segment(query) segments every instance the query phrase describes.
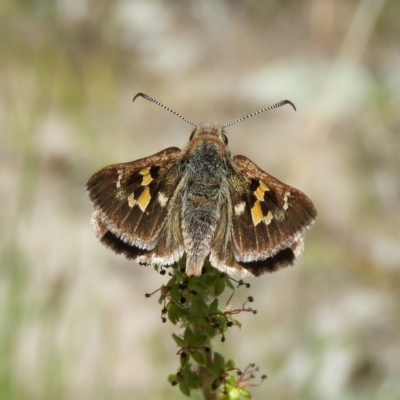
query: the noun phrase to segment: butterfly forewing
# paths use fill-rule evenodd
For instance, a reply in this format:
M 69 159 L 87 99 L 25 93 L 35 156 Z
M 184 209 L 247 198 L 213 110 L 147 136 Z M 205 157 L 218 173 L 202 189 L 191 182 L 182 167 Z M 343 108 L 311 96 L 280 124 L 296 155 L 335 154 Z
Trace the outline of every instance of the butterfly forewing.
M 234 156 L 233 161 L 239 169 L 239 176 L 243 180 L 242 191 L 232 191 L 232 227 L 231 231 L 234 251 L 238 263 L 248 269 L 253 273 L 259 261 L 259 267 L 274 270 L 279 266 L 291 265 L 301 250 L 304 230 L 310 226 L 315 219 L 316 211 L 310 200 L 301 192 L 281 182 L 265 172 L 244 156 Z
M 132 162 L 112 165 L 104 168 L 92 176 L 88 182 L 86 187 L 95 210 L 93 217 L 95 226 L 100 237 L 112 235 L 128 245 L 146 249 L 151 249 L 155 247 L 159 239 L 159 235 L 164 225 L 168 212 L 168 204 L 178 183 L 177 174 L 174 170 L 176 155 L 180 153 L 180 148 L 169 148 L 152 156 Z

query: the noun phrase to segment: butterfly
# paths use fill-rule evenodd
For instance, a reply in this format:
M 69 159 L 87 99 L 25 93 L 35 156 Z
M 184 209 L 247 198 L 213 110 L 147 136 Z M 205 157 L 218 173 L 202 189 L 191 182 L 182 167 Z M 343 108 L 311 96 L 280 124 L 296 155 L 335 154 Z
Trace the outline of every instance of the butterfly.
M 85 187 L 93 206 L 92 223 L 98 237 L 103 244 L 117 253 L 146 265 L 168 266 L 186 256 L 186 272 L 188 276 L 201 274 L 204 263 L 208 260 L 212 266 L 225 273 L 258 276 L 266 272 L 272 272 L 293 264 L 303 249 L 304 233 L 316 219 L 316 210 L 310 199 L 300 191 L 281 182 L 264 171 L 249 159 L 241 155 L 232 156 L 229 150 L 225 128 L 253 115 L 287 104 L 295 105 L 287 99 L 225 125 L 207 122 L 197 125 L 145 93 L 139 93 L 133 98 L 142 97 L 161 106 L 194 126 L 188 142 L 182 149 L 170 147 L 151 156 L 130 162 L 107 166 L 91 176 Z

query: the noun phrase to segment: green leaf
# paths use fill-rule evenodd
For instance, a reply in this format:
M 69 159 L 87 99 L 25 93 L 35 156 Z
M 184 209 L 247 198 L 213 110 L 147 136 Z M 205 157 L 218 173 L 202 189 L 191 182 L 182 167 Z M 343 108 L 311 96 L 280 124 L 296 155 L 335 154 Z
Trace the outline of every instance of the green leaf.
M 172 334 L 172 336 L 177 345 L 182 348 L 186 345 L 184 340 L 180 337 L 175 334 Z
M 212 302 L 209 307 L 209 310 L 210 314 L 216 313 L 218 310 L 218 298 L 215 298 Z
M 190 344 L 193 339 L 194 336 L 190 328 L 188 326 L 185 330 L 184 335 L 184 340 L 186 344 Z
M 183 367 L 188 364 L 188 362 L 190 358 L 188 354 L 185 353 L 187 352 L 183 352 L 181 353 L 180 354 L 180 361 L 181 367 Z
M 197 363 L 201 365 L 205 365 L 206 363 L 206 361 L 204 355 L 199 351 L 197 351 L 190 355 L 192 356 L 192 357 Z
M 184 366 L 181 370 L 181 375 L 183 380 L 185 380 L 186 384 L 190 389 L 194 389 L 199 387 L 199 382 L 201 382 L 203 378 L 203 376 L 201 376 L 196 372 L 195 371 L 198 366 L 194 363 L 188 363 L 188 364 Z
M 214 354 L 214 361 L 217 365 L 218 364 L 221 369 L 225 369 L 225 360 L 223 356 L 220 353 L 216 352 Z
M 216 352 L 214 354 L 214 358 L 212 362 L 207 364 L 206 366 L 207 370 L 213 374 L 214 376 L 218 377 L 225 368 L 225 362 L 224 358 L 220 353 Z
M 170 288 L 175 284 L 175 280 L 174 276 L 170 278 L 165 286 Z
M 211 274 L 211 273 L 206 276 L 204 281 L 207 288 L 214 288 L 215 282 L 219 279 L 219 275 Z
M 231 387 L 235 387 L 237 382 L 235 376 L 231 374 L 227 377 L 226 377 L 225 381 L 227 384 L 233 386 Z
M 163 303 L 168 293 L 168 292 L 167 288 L 163 285 L 162 284 L 160 292 L 159 301 L 158 299 L 159 304 Z
M 185 381 L 181 381 L 179 385 L 179 387 L 182 393 L 187 396 L 190 397 L 190 389 L 187 385 Z
M 209 312 L 209 308 L 207 304 L 202 300 L 201 299 L 197 299 L 195 303 L 195 306 L 200 315 L 205 316 L 207 316 Z
M 236 288 L 232 282 L 229 278 L 224 278 L 225 285 L 231 289 L 235 291 L 236 289 Z
M 225 331 L 227 327 L 227 321 L 225 317 L 221 315 L 215 315 L 214 317 L 215 321 L 220 329 L 223 331 Z
M 181 291 L 178 286 L 178 285 L 175 284 L 175 285 L 171 287 L 170 294 L 173 301 L 178 305 L 180 305 Z
M 231 359 L 227 361 L 226 364 L 226 369 L 232 370 L 231 369 L 235 368 L 235 361 Z
M 229 316 L 229 320 L 235 324 L 233 325 L 235 325 L 240 328 L 242 327 L 242 323 L 236 319 L 231 316 Z
M 189 285 L 191 290 L 194 290 L 200 293 L 202 293 L 206 291 L 208 287 L 204 284 L 204 282 L 197 280 L 199 279 L 194 280 L 193 277 Z
M 181 369 L 181 376 L 183 380 L 187 380 L 187 377 L 193 374 L 192 369 L 193 365 L 192 363 L 188 363 L 183 367 Z
M 176 383 L 178 382 L 178 378 L 176 374 L 170 374 L 168 377 L 168 383 L 169 381 L 172 385 L 172 383 Z
M 207 363 L 205 366 L 208 372 L 210 372 L 215 378 L 219 378 L 221 374 L 222 370 L 223 371 L 217 363 L 211 362 L 213 363 Z
M 204 330 L 207 335 L 209 338 L 213 338 L 216 334 L 218 332 L 215 328 L 211 327 L 208 323 L 205 323 L 204 326 Z
M 252 398 L 252 396 L 248 389 L 246 388 L 240 388 L 239 391 L 241 395 L 242 396 L 246 398 Z
M 186 319 L 187 323 L 189 323 L 191 325 L 200 325 L 205 324 L 205 318 L 201 316 L 187 316 Z
M 197 389 L 199 386 L 198 379 L 198 375 L 194 374 L 191 370 L 186 370 L 184 376 L 184 380 L 186 384 L 186 386 L 190 389 Z
M 208 337 L 209 336 L 202 334 L 198 334 L 200 335 L 195 335 L 192 341 L 191 340 L 191 345 L 194 347 L 200 347 L 207 341 Z
M 180 311 L 178 307 L 173 303 L 171 303 L 168 307 L 168 317 L 170 321 L 174 324 L 176 324 L 179 320 L 181 317 Z
M 225 282 L 224 280 L 220 278 L 215 281 L 214 288 L 214 293 L 216 297 L 222 294 L 225 289 Z
M 226 391 L 227 391 L 229 400 L 239 400 L 240 398 L 240 390 L 235 387 L 233 387 L 229 385 L 225 385 Z
M 213 380 L 211 385 L 211 389 L 215 391 L 216 390 L 221 387 L 222 381 L 220 378 L 220 376 L 219 376 L 214 379 Z

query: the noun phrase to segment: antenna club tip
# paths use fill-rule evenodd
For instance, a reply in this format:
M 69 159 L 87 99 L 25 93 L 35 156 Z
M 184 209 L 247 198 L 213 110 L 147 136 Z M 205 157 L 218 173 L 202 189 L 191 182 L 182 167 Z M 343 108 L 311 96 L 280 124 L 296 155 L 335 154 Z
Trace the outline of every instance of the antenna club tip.
M 137 93 L 134 97 L 132 101 L 133 103 L 135 101 L 137 97 L 143 97 L 144 93 L 142 92 L 138 92 L 140 93 Z
M 290 104 L 293 108 L 296 112 L 297 111 L 296 107 L 292 101 L 288 100 L 284 100 L 283 103 L 286 104 Z

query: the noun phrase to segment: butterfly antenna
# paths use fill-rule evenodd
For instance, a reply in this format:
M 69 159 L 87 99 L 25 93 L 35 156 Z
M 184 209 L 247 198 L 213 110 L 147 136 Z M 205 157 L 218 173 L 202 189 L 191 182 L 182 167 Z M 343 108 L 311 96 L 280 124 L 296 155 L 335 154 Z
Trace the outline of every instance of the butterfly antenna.
M 283 100 L 279 102 L 260 110 L 247 115 L 240 118 L 236 120 L 226 124 L 221 128 L 224 128 L 233 125 L 239 122 L 248 118 L 264 112 L 268 110 L 280 107 L 286 104 L 290 104 L 294 109 L 296 112 L 296 108 L 294 104 L 289 100 Z
M 186 122 L 196 127 L 197 127 L 197 125 L 180 114 L 168 107 L 163 104 L 147 94 L 143 93 L 144 92 L 139 92 L 134 96 L 133 101 L 135 101 L 137 97 L 142 97 L 149 101 L 150 101 L 160 106 L 170 112 L 179 117 Z

